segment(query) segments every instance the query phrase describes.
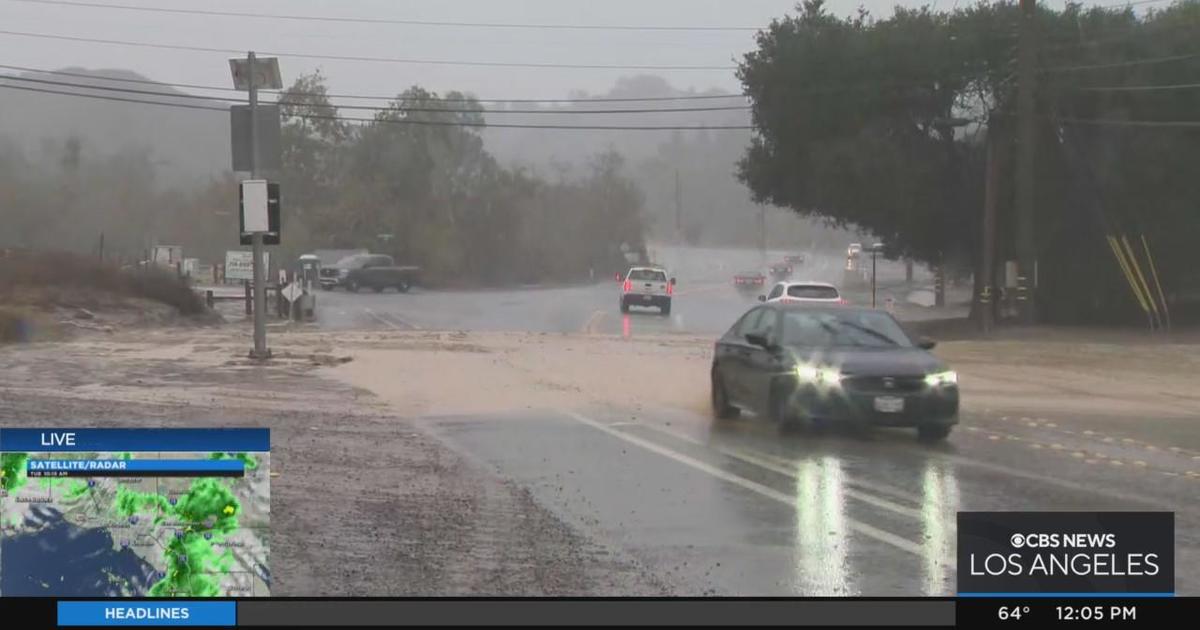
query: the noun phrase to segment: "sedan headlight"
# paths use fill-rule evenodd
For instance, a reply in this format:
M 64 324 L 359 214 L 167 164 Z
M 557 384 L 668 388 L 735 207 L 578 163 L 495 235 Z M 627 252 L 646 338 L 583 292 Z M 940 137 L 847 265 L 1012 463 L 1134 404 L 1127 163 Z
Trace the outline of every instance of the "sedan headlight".
M 925 382 L 927 386 L 934 387 L 957 384 L 957 372 L 950 370 L 946 371 L 930 374 L 925 377 Z
M 821 385 L 835 385 L 840 383 L 841 377 L 841 373 L 837 368 L 807 364 L 801 364 L 796 367 L 796 372 L 798 379 L 802 382 L 811 383 Z

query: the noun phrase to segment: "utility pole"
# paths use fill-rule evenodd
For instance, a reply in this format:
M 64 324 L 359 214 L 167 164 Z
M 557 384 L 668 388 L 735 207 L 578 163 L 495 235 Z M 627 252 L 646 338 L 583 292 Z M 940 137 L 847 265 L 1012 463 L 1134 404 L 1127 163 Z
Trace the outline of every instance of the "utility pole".
M 1019 321 L 1024 324 L 1035 324 L 1036 273 L 1037 257 L 1034 222 L 1035 210 L 1034 206 L 1035 112 L 1035 88 L 1036 36 L 1035 28 L 1036 0 L 1020 0 L 1021 9 L 1017 77 L 1017 103 L 1016 210 L 1017 255 L 1018 263 L 1017 294 Z
M 884 244 L 877 242 L 872 244 L 870 249 L 871 253 L 871 307 L 876 309 L 877 277 L 876 273 L 877 267 L 877 255 L 884 251 Z
M 998 195 L 1000 166 L 1000 143 L 1005 141 L 998 118 L 994 117 L 989 120 L 986 151 L 987 159 L 983 219 L 982 266 L 981 271 L 983 278 L 981 293 L 978 302 L 980 310 L 980 323 L 982 332 L 990 333 L 994 326 L 996 291 L 994 284 L 996 277 L 995 263 L 996 237 L 996 208 Z
M 675 218 L 675 234 L 677 243 L 682 242 L 682 197 L 680 173 L 676 168 L 674 179 Z
M 765 205 L 759 205 L 759 212 L 760 236 L 760 241 L 759 243 L 761 256 L 765 264 L 766 257 L 767 241 L 766 214 Z
M 264 242 L 262 233 L 256 231 L 252 233 L 253 301 L 253 337 L 254 341 L 253 358 L 266 360 L 270 355 L 266 345 L 265 296 L 266 271 L 263 267 Z M 255 53 L 249 50 L 248 57 L 249 83 L 249 107 L 250 157 L 249 164 L 250 179 L 257 179 L 257 166 L 258 148 L 257 125 L 258 88 L 255 67 Z

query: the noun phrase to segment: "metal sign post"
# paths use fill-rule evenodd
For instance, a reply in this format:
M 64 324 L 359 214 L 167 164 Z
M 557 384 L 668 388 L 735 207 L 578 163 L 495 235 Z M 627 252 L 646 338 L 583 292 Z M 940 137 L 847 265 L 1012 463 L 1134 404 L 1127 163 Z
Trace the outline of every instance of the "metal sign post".
M 262 232 L 256 231 L 252 235 L 254 304 L 253 308 L 254 346 L 252 358 L 261 359 L 269 358 L 269 351 L 266 344 L 265 313 L 265 271 L 262 265 L 262 257 L 264 245 Z M 249 91 L 250 119 L 250 179 L 256 179 L 257 145 L 257 83 L 255 73 L 255 54 L 251 50 L 248 54 L 248 62 L 250 78 Z
M 250 51 L 244 65 L 241 60 L 229 60 L 236 89 L 247 89 L 249 96 L 249 131 L 250 139 L 249 164 L 250 182 L 257 179 L 257 161 L 258 145 L 257 130 L 258 88 L 263 87 L 278 89 L 282 87 L 276 58 L 266 59 L 260 67 L 256 62 L 255 52 Z M 253 286 L 253 308 L 254 346 L 250 356 L 255 359 L 270 359 L 270 352 L 266 344 L 266 271 L 263 267 L 264 234 L 269 228 L 261 223 L 251 226 L 247 220 L 247 231 L 251 232 L 252 244 Z M 262 206 L 264 212 L 268 204 L 265 181 L 261 186 Z M 252 201 L 247 198 L 244 212 L 248 213 Z M 247 189 L 243 182 L 243 193 Z

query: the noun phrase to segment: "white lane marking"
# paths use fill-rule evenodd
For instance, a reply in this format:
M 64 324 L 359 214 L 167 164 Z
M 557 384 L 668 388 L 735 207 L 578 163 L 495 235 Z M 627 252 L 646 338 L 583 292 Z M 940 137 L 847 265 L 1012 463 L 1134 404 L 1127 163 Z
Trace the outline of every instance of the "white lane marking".
M 764 485 L 746 479 L 715 467 L 655 443 L 612 428 L 602 423 L 575 412 L 566 412 L 567 415 L 579 422 L 630 443 L 688 466 L 721 480 L 774 500 L 792 508 L 796 507 L 797 498 L 783 493 Z M 925 557 L 926 553 L 919 544 L 895 534 L 848 517 L 847 521 L 851 528 L 861 534 L 915 555 Z
M 764 454 L 720 446 L 714 447 L 719 453 L 759 467 L 797 480 L 797 472 L 791 462 Z M 865 503 L 922 521 L 927 517 L 920 510 L 896 503 L 887 499 L 853 489 L 846 488 L 846 495 Z M 850 478 L 847 483 L 862 488 L 919 502 L 918 499 L 899 489 L 890 488 Z M 678 438 L 698 446 L 711 447 L 700 440 L 652 425 L 643 424 L 641 425 L 667 435 Z M 956 524 L 947 524 L 951 530 L 956 530 Z
M 593 329 L 596 324 L 605 314 L 605 312 L 601 310 L 595 310 L 585 323 L 582 332 L 586 334 L 595 334 Z
M 394 330 L 398 330 L 401 328 L 394 323 L 386 319 L 376 312 L 369 308 L 364 307 L 364 311 L 369 315 Z
M 421 327 L 408 321 L 401 317 L 391 313 L 387 313 L 386 316 L 376 312 L 369 308 L 364 307 L 364 311 L 369 315 L 384 324 L 395 330 L 421 330 Z M 400 322 L 398 326 L 396 322 Z

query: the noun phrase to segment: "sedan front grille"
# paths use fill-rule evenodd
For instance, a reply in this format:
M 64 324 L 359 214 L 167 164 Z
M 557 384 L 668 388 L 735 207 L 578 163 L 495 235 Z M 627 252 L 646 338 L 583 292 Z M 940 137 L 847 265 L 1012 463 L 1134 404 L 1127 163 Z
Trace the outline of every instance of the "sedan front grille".
M 849 375 L 842 378 L 842 387 L 848 391 L 885 394 L 892 393 L 908 393 L 920 391 L 926 386 L 924 376 L 857 376 Z

